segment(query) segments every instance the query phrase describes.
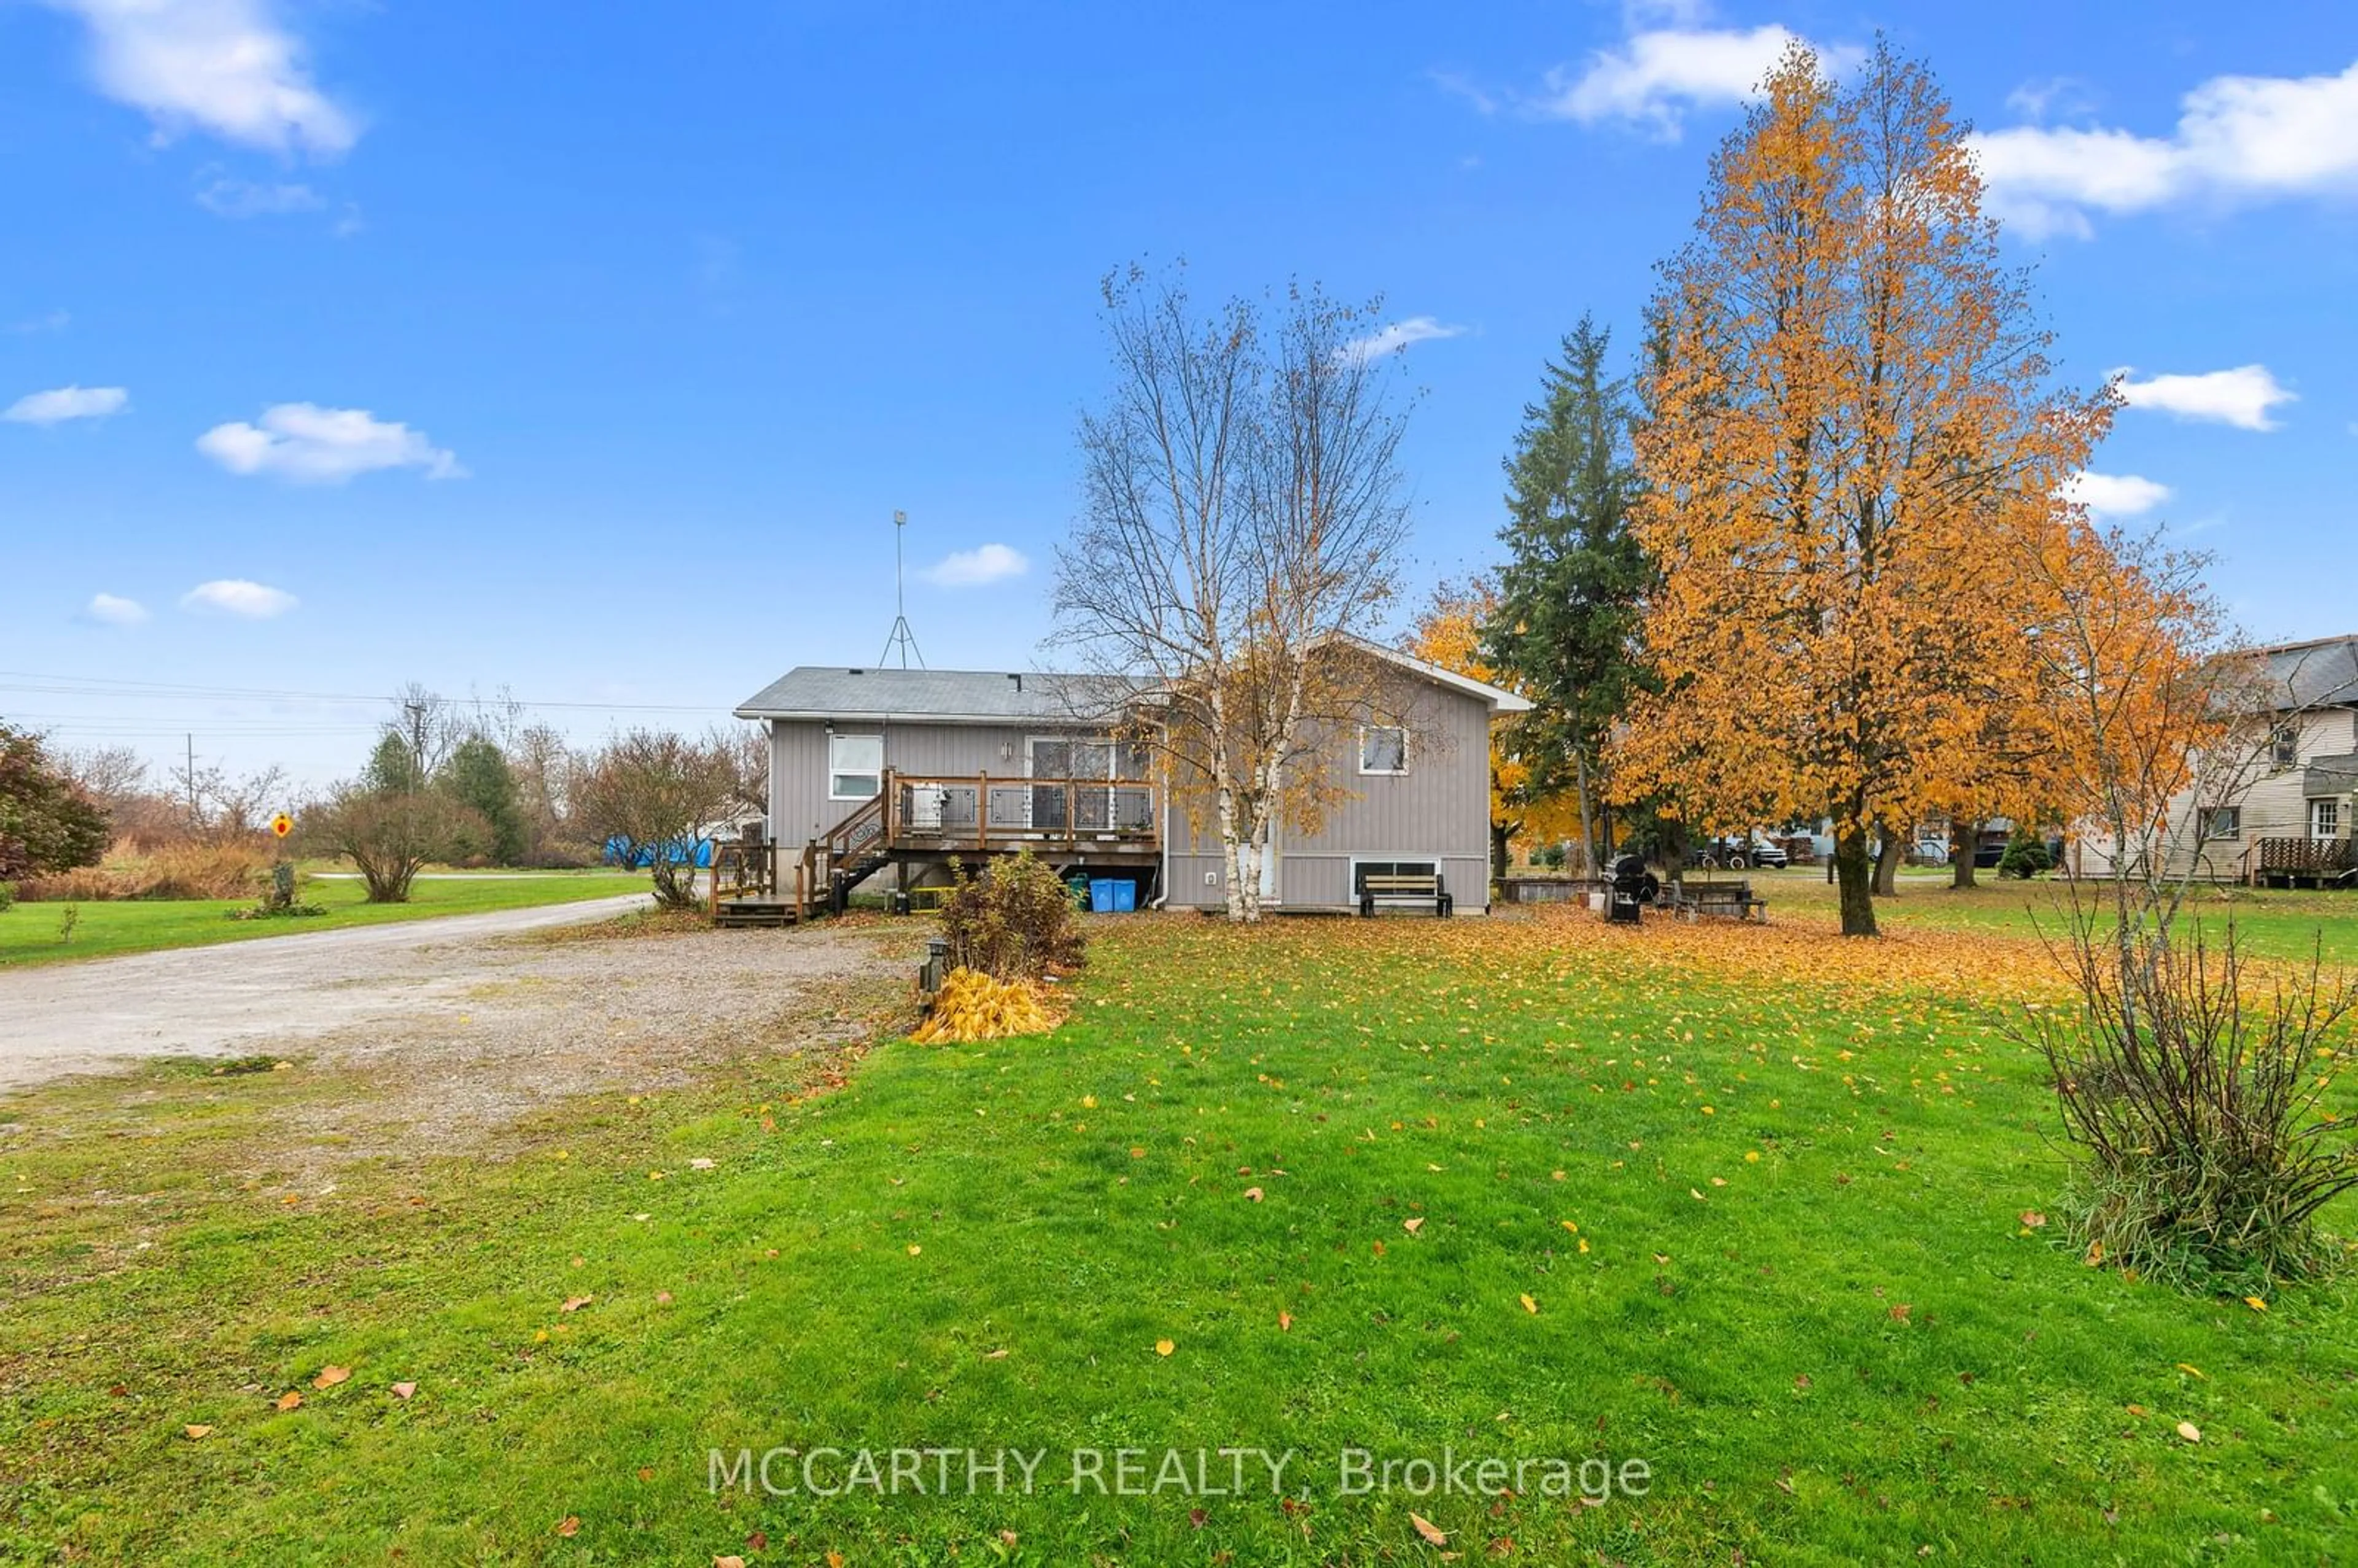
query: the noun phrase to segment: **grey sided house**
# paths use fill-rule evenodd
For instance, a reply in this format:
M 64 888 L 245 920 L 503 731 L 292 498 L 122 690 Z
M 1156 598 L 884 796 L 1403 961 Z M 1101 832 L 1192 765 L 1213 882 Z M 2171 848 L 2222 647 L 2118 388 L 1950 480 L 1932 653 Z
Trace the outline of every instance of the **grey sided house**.
M 968 865 L 1027 846 L 1060 872 L 1129 881 L 1139 907 L 1221 907 L 1227 898 L 1217 835 L 1197 826 L 1156 774 L 1150 754 L 1116 736 L 1135 688 L 1093 677 L 1040 674 L 806 665 L 791 670 L 735 708 L 736 717 L 765 724 L 770 741 L 769 842 L 722 879 L 717 898 L 797 918 L 876 875 L 912 889 L 946 880 L 953 858 Z M 1315 744 L 1333 797 L 1314 835 L 1277 827 L 1261 891 L 1265 903 L 1289 910 L 1352 909 L 1370 878 L 1437 875 L 1460 910 L 1487 908 L 1490 724 L 1530 705 L 1517 695 L 1370 644 L 1413 698 L 1412 720 L 1328 727 Z M 1110 722 L 1076 718 L 1081 712 L 1118 716 Z

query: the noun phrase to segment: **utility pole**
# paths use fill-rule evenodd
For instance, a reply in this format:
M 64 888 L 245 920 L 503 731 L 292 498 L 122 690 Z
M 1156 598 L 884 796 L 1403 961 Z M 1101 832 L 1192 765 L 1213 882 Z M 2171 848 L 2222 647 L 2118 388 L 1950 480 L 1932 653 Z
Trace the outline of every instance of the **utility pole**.
M 414 762 L 418 782 L 422 784 L 425 777 L 425 765 L 424 761 L 426 705 L 422 700 L 413 699 L 404 703 L 404 709 L 409 715 Z

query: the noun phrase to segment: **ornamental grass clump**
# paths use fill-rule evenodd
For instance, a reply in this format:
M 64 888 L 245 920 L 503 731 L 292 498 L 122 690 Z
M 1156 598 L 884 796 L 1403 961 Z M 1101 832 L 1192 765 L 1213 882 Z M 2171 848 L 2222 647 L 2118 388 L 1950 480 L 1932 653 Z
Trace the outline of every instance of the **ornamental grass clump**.
M 1004 980 L 969 968 L 953 969 L 935 997 L 925 1020 L 911 1037 L 920 1044 L 963 1043 L 1049 1033 L 1060 1022 L 1059 1013 L 1048 1004 L 1037 981 Z
M 2061 1206 L 2066 1233 L 2087 1261 L 2207 1292 L 2258 1296 L 2276 1281 L 2322 1273 L 2341 1259 L 2340 1249 L 2316 1227 L 2319 1210 L 2358 1184 L 2358 1123 L 2337 1080 L 2351 1048 L 2343 1026 L 2358 1001 L 2348 979 L 2328 980 L 2318 952 L 2303 965 L 2269 975 L 2252 973 L 2232 925 L 2216 948 L 2200 932 L 2174 938 L 2168 927 L 2109 931 L 2084 920 L 2058 951 L 2082 996 L 2076 1011 L 2032 1014 L 2027 1035 L 2047 1056 L 2074 1164 Z

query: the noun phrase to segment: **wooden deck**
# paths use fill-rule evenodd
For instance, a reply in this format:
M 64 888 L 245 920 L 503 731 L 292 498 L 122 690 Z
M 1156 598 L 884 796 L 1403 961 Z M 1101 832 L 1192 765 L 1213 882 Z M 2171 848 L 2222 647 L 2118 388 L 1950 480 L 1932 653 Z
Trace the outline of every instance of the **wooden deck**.
M 820 837 L 798 847 L 773 842 L 719 846 L 714 856 L 713 920 L 719 925 L 787 925 L 841 909 L 852 888 L 885 864 L 944 865 L 954 859 L 969 863 L 1028 849 L 1055 868 L 1144 869 L 1160 861 L 1161 790 L 1141 780 L 903 775 L 887 770 L 879 795 L 853 810 Z
M 2358 838 L 2267 838 L 2255 840 L 2244 854 L 2245 881 L 2257 886 L 2330 888 L 2358 886 Z

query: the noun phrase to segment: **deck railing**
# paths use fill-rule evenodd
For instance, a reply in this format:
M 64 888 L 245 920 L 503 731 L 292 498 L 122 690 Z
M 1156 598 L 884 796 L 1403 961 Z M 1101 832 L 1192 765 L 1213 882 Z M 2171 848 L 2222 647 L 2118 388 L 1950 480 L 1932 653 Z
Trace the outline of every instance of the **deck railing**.
M 2261 880 L 2278 878 L 2329 881 L 2350 878 L 2358 871 L 2358 838 L 2266 838 L 2255 841 L 2252 848 L 2254 872 Z
M 711 869 L 711 903 L 717 919 L 722 903 L 740 902 L 790 902 L 799 914 L 809 907 L 813 886 L 807 849 L 798 847 L 783 847 L 774 841 L 715 843 Z
M 1141 780 L 911 775 L 887 773 L 884 781 L 884 838 L 892 849 L 943 852 L 1011 850 L 1026 844 L 1044 849 L 1152 850 L 1160 843 L 1160 797 L 1156 785 Z

